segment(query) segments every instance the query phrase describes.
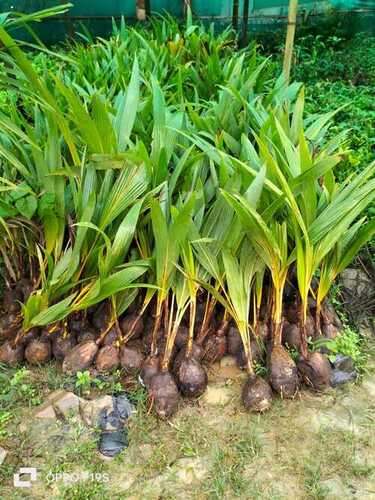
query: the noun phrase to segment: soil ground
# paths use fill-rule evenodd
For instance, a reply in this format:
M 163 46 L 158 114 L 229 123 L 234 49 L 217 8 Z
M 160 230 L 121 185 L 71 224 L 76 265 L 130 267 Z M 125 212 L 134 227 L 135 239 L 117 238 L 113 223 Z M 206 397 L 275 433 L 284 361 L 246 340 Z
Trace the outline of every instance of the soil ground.
M 70 422 L 73 431 L 66 440 L 64 434 L 51 436 L 46 429 L 35 427 L 31 419 L 35 405 L 43 401 L 48 393 L 66 383 L 55 365 L 29 371 L 20 391 L 26 395 L 21 402 L 16 395 L 11 415 L 0 420 L 0 444 L 9 451 L 5 461 L 0 467 L 0 498 L 8 500 L 21 498 L 102 499 L 258 499 L 375 499 L 375 360 L 368 364 L 368 371 L 359 382 L 318 395 L 304 388 L 292 402 L 276 399 L 271 410 L 264 415 L 249 415 L 242 408 L 239 394 L 244 375 L 232 366 L 211 369 L 208 392 L 198 401 L 183 404 L 177 416 L 166 422 L 159 421 L 149 411 L 144 391 L 137 391 L 138 410 L 129 427 L 130 447 L 113 460 L 104 459 L 97 451 L 96 437 L 77 421 Z M 12 475 L 22 466 L 37 467 L 39 479 L 28 489 L 14 488 Z

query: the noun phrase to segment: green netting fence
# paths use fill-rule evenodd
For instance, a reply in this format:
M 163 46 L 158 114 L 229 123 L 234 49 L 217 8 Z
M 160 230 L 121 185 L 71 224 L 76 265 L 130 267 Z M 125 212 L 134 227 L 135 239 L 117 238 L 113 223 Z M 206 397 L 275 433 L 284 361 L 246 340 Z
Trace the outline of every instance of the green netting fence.
M 71 0 L 74 5 L 69 12 L 58 18 L 49 19 L 37 27 L 38 34 L 45 42 L 52 43 L 63 39 L 68 35 L 72 35 L 84 25 L 95 35 L 106 35 L 112 28 L 112 19 L 119 19 L 123 17 L 129 22 L 134 22 L 136 18 L 136 0 Z M 375 34 L 375 0 L 300 0 L 299 5 L 299 19 L 301 23 L 309 19 L 312 23 L 318 22 L 324 17 L 336 15 L 341 17 L 353 32 L 365 31 Z M 222 27 L 235 23 L 240 28 L 243 22 L 244 0 L 191 0 L 193 15 L 205 22 L 215 22 L 215 26 Z M 251 0 L 250 4 L 248 22 L 250 33 L 274 30 L 286 23 L 288 4 L 288 0 Z M 0 0 L 0 13 L 9 11 L 28 12 L 49 8 L 66 2 L 62 0 Z M 146 0 L 145 4 L 148 16 L 167 12 L 176 17 L 183 17 L 184 11 L 183 0 Z M 237 22 L 232 18 L 237 10 Z

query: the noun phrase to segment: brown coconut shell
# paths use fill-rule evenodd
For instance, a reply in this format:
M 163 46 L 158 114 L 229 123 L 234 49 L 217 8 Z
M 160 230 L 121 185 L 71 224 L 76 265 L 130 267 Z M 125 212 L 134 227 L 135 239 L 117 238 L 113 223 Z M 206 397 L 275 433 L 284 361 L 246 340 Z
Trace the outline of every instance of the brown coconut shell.
M 268 322 L 262 321 L 259 324 L 258 334 L 260 338 L 263 342 L 265 345 L 270 339 L 270 329 L 267 323 Z
M 131 338 L 134 339 L 140 338 L 144 330 L 144 322 L 143 317 L 136 314 L 129 314 L 121 319 L 119 325 L 120 323 L 120 328 L 124 336 L 128 334 L 134 324 L 132 336 Z
M 174 359 L 173 366 L 173 374 L 177 374 L 179 370 L 179 368 L 183 360 L 186 359 L 186 346 L 179 351 Z M 192 352 L 190 357 L 195 359 L 200 362 L 203 358 L 204 354 L 203 348 L 198 344 L 194 341 L 192 347 Z
M 65 357 L 77 343 L 75 336 L 71 334 L 65 337 L 61 336 L 54 338 L 52 342 L 52 351 L 55 358 L 60 361 L 64 360 Z
M 199 361 L 193 358 L 185 359 L 181 363 L 177 373 L 177 383 L 180 390 L 183 395 L 192 398 L 201 396 L 205 391 L 207 387 L 208 381 L 207 373 Z
M 293 398 L 297 392 L 298 384 L 298 371 L 295 363 L 283 346 L 278 345 L 273 347 L 269 355 L 268 361 L 269 367 L 269 377 L 270 383 L 273 389 L 284 398 Z
M 112 345 L 119 340 L 119 333 L 116 327 L 112 327 L 106 334 L 102 342 L 103 346 Z
M 10 313 L 8 314 L 4 314 L 0 319 L 0 340 L 7 340 L 13 338 L 16 334 L 19 328 L 20 324 L 20 316 L 14 313 Z
M 227 336 L 227 353 L 233 356 L 236 356 L 238 352 L 242 349 L 242 341 L 238 328 L 234 327 L 230 327 Z
M 63 368 L 63 372 L 72 375 L 76 374 L 78 371 L 82 371 L 88 369 L 91 365 L 98 351 L 98 347 L 94 341 L 89 341 L 77 345 L 65 356 L 62 368 Z
M 24 358 L 24 346 L 22 345 L 15 346 L 9 341 L 7 341 L 0 346 L 0 362 L 10 366 L 15 366 L 22 362 Z
M 15 289 L 6 289 L 3 294 L 3 309 L 7 314 L 18 313 L 20 310 L 20 305 L 19 300 L 20 302 L 21 298 L 17 293 Z
M 150 395 L 152 399 L 154 408 L 158 416 L 162 418 L 167 418 L 173 415 L 177 410 L 179 402 L 179 392 L 175 380 L 169 372 L 159 373 L 151 377 L 150 386 Z
M 151 329 L 143 336 L 142 341 L 143 345 L 143 349 L 146 354 L 149 354 L 151 349 L 152 337 L 152 329 Z M 156 334 L 157 344 L 163 339 L 164 335 L 164 331 L 161 327 Z
M 52 353 L 51 344 L 49 341 L 45 341 L 40 339 L 33 339 L 27 346 L 25 350 L 25 357 L 29 364 L 34 365 L 39 365 L 47 363 L 51 358 Z
M 324 325 L 332 324 L 338 328 L 339 329 L 343 328 L 342 327 L 342 323 L 337 314 L 332 304 L 330 304 L 326 302 L 327 303 L 324 303 L 321 309 L 321 318 Z
M 85 327 L 85 329 L 81 331 L 77 334 L 77 343 L 83 343 L 93 341 L 97 341 L 95 340 L 99 337 L 95 330 L 89 327 Z
M 32 328 L 25 333 L 21 332 L 19 332 L 20 334 L 22 343 L 26 346 L 27 345 L 32 341 L 38 338 L 39 336 L 39 329 L 37 328 Z
M 323 324 L 322 327 L 322 332 L 323 336 L 327 339 L 335 339 L 338 335 L 340 333 L 340 329 L 338 328 L 333 324 Z
M 252 339 L 250 342 L 251 351 L 252 357 L 252 361 L 258 363 L 262 363 L 264 359 L 264 353 L 261 347 L 256 340 Z M 247 361 L 243 345 L 241 345 L 241 348 L 236 357 L 239 368 L 244 369 L 245 369 L 247 365 Z
M 120 355 L 120 359 L 121 365 L 124 369 L 126 373 L 133 375 L 137 374 L 141 369 L 144 361 L 144 357 L 139 347 L 128 345 L 124 345 L 126 346 L 121 347 Z
M 329 361 L 325 356 L 318 352 L 314 352 L 309 355 L 307 359 L 302 358 L 297 362 L 298 369 L 304 382 L 316 390 L 322 390 L 330 386 L 331 374 L 332 370 Z
M 59 322 L 60 323 L 51 324 L 42 328 L 40 338 L 43 341 L 49 342 L 54 340 L 54 339 L 62 336 L 65 334 L 65 330 L 63 325 Z
M 285 321 L 283 325 L 282 336 L 284 346 L 287 345 L 291 348 L 295 348 L 299 349 L 301 345 L 301 339 L 300 328 L 298 324 Z
M 91 322 L 94 328 L 98 331 L 102 331 L 105 329 L 109 322 L 111 317 L 111 311 L 110 306 L 108 302 L 103 302 L 97 307 L 92 315 Z
M 284 316 L 286 320 L 290 323 L 298 323 L 300 318 L 300 310 L 299 306 L 296 301 L 285 305 L 284 310 Z
M 145 387 L 148 389 L 150 388 L 150 384 L 152 377 L 158 373 L 159 373 L 159 369 L 160 363 L 159 357 L 155 356 L 149 356 L 144 362 L 140 373 L 140 377 Z
M 187 343 L 188 341 L 189 333 L 189 329 L 186 327 L 181 325 L 178 329 L 175 340 L 175 346 L 179 349 L 183 348 Z
M 78 313 L 74 313 L 69 316 L 68 321 L 69 331 L 73 331 L 77 333 L 78 333 L 87 327 L 87 319 L 83 316 L 81 312 L 76 312 Z
M 317 338 L 317 334 L 315 321 L 313 317 L 311 315 L 307 315 L 306 322 L 306 332 L 308 339 L 309 337 L 314 340 Z
M 273 398 L 271 386 L 263 379 L 258 376 L 254 375 L 249 377 L 244 386 L 242 392 L 242 397 L 243 403 L 245 407 L 248 411 L 257 412 L 263 412 L 267 410 L 271 407 Z
M 111 345 L 107 345 L 100 348 L 97 354 L 95 362 L 96 367 L 99 372 L 107 372 L 112 371 L 118 368 L 120 364 L 120 352 L 119 348 Z
M 203 349 L 204 347 L 204 358 L 207 363 L 211 364 L 217 361 L 219 361 L 224 357 L 227 352 L 227 337 L 224 335 L 212 335 L 205 339 Z

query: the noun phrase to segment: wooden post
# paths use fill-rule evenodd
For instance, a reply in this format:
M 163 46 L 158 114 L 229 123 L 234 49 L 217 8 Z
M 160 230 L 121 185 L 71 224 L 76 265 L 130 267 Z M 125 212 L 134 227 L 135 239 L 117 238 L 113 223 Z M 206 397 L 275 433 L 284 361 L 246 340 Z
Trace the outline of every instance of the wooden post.
M 289 83 L 291 68 L 293 54 L 294 40 L 295 35 L 297 14 L 298 4 L 298 0 L 289 0 L 288 15 L 288 22 L 286 40 L 284 56 L 283 69 L 285 80 L 287 84 Z
M 233 29 L 237 31 L 238 27 L 238 20 L 239 4 L 239 0 L 233 0 L 233 8 L 232 19 L 232 23 Z
M 145 21 L 146 19 L 146 5 L 145 0 L 136 0 L 136 14 L 137 20 L 141 21 Z
M 244 0 L 243 16 L 242 29 L 241 42 L 241 46 L 246 46 L 248 42 L 248 29 L 249 9 L 249 0 Z

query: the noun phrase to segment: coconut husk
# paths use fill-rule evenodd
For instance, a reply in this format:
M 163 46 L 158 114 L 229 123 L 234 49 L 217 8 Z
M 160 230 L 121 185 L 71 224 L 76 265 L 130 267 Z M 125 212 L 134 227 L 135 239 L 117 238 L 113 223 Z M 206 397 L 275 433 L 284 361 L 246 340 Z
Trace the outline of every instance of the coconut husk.
M 47 363 L 51 358 L 52 353 L 51 344 L 49 341 L 45 341 L 41 339 L 34 339 L 28 344 L 25 350 L 25 357 L 29 364 L 34 365 L 39 365 Z
M 22 331 L 17 333 L 17 336 L 19 336 L 23 344 L 26 346 L 33 340 L 37 339 L 39 336 L 39 329 L 35 327 L 36 328 L 32 328 L 25 333 L 23 332 Z
M 227 336 L 227 353 L 233 356 L 236 356 L 243 346 L 241 337 L 238 328 L 234 327 L 230 327 Z
M 80 312 L 73 313 L 69 316 L 68 321 L 68 323 L 69 331 L 73 331 L 77 333 L 78 333 L 83 330 L 87 327 L 87 321 L 85 317 L 83 316 L 82 312 L 78 311 Z
M 184 358 L 181 363 L 177 373 L 177 383 L 180 390 L 183 395 L 192 398 L 201 396 L 205 391 L 207 387 L 208 381 L 207 373 L 199 361 L 193 358 L 185 359 Z
M 307 337 L 312 339 L 315 340 L 316 340 L 317 336 L 317 333 L 315 321 L 311 315 L 307 315 L 306 320 L 306 331 Z
M 119 341 L 119 333 L 118 329 L 114 326 L 107 332 L 104 338 L 102 343 L 104 346 L 108 346 L 112 345 L 116 342 Z
M 179 351 L 174 359 L 173 364 L 173 373 L 177 374 L 180 366 L 183 360 L 186 359 L 186 351 L 187 347 L 185 346 Z M 198 344 L 195 342 L 193 342 L 192 347 L 192 351 L 190 357 L 195 359 L 200 362 L 203 358 L 204 354 L 203 348 Z
M 33 290 L 33 286 L 32 283 L 29 279 L 23 278 L 17 282 L 15 289 L 17 294 L 18 300 L 19 300 L 23 303 L 25 303 L 28 299 Z
M 150 385 L 150 393 L 155 411 L 160 418 L 167 418 L 173 415 L 177 410 L 179 402 L 179 394 L 177 386 L 172 376 L 168 371 L 163 373 L 158 373 L 151 378 Z
M 291 303 L 285 304 L 284 311 L 284 316 L 286 320 L 290 323 L 298 323 L 300 318 L 300 310 L 299 305 L 296 301 Z
M 100 348 L 97 354 L 95 362 L 96 367 L 99 372 L 107 372 L 112 371 L 118 368 L 120 364 L 120 349 L 112 345 L 108 345 Z
M 330 303 L 327 302 L 322 305 L 321 312 L 321 317 L 323 324 L 324 325 L 328 325 L 332 324 L 338 328 L 339 329 L 343 328 L 342 327 L 342 323 L 337 314 L 334 308 Z
M 143 349 L 146 354 L 150 354 L 151 349 L 152 337 L 152 329 L 151 329 L 143 336 L 142 341 L 143 345 Z M 164 331 L 161 327 L 156 334 L 157 344 L 163 339 L 164 335 Z
M 302 358 L 297 362 L 298 369 L 304 382 L 316 390 L 322 390 L 325 388 L 330 386 L 331 374 L 332 370 L 329 361 L 325 356 L 318 352 L 312 352 L 306 359 Z
M 16 334 L 19 328 L 21 322 L 21 318 L 18 314 L 14 313 L 7 314 L 3 314 L 0 320 L 0 340 L 7 340 L 13 338 Z
M 301 345 L 301 337 L 300 328 L 298 324 L 285 321 L 283 324 L 282 337 L 284 345 L 288 345 L 291 348 L 295 348 L 299 349 Z
M 141 370 L 140 375 L 141 380 L 146 388 L 148 389 L 150 388 L 150 384 L 152 377 L 158 373 L 159 373 L 160 360 L 158 356 L 149 356 L 144 362 Z
M 144 357 L 139 347 L 127 344 L 121 348 L 120 353 L 120 359 L 121 365 L 124 369 L 126 373 L 134 375 L 140 372 L 144 361 Z
M 98 347 L 94 341 L 89 341 L 77 345 L 65 356 L 63 364 L 63 372 L 72 375 L 76 374 L 79 371 L 84 371 L 90 367 L 98 351 Z
M 204 352 L 204 358 L 207 363 L 211 364 L 215 362 L 219 361 L 224 357 L 227 352 L 227 337 L 224 335 L 210 335 L 205 341 L 203 346 Z
M 284 398 L 293 398 L 297 392 L 298 384 L 298 373 L 297 366 L 283 346 L 277 345 L 272 348 L 268 359 L 269 369 L 269 377 L 270 383 L 273 389 Z
M 53 339 L 52 344 L 52 351 L 55 358 L 60 361 L 64 360 L 65 357 L 77 343 L 74 335 L 72 334 L 66 336 L 60 336 Z
M 120 320 L 120 329 L 125 337 L 129 332 L 132 327 L 132 339 L 136 339 L 142 336 L 144 329 L 144 322 L 143 317 L 135 313 L 129 314 Z
M 111 317 L 111 310 L 109 302 L 102 302 L 96 309 L 92 315 L 91 322 L 94 328 L 98 331 L 102 331 L 106 328 L 110 321 Z
M 77 343 L 82 343 L 94 341 L 98 338 L 98 335 L 95 330 L 89 327 L 85 327 L 85 329 L 78 333 L 77 336 Z
M 40 337 L 42 341 L 44 341 L 48 342 L 52 341 L 56 338 L 63 336 L 66 332 L 64 326 L 61 322 L 56 322 L 58 323 L 51 324 L 42 328 Z
M 22 362 L 24 358 L 24 346 L 22 345 L 14 346 L 11 341 L 7 341 L 0 346 L 0 362 L 10 366 L 15 366 Z
M 249 377 L 243 388 L 242 393 L 242 397 L 243 403 L 245 407 L 248 411 L 257 412 L 263 412 L 267 410 L 271 407 L 273 398 L 271 386 L 264 380 L 258 376 L 254 375 Z
M 177 332 L 175 340 L 175 346 L 179 349 L 183 348 L 187 343 L 188 341 L 189 334 L 189 330 L 186 326 L 180 325 Z
M 260 322 L 259 323 L 258 334 L 262 342 L 265 344 L 270 340 L 270 329 L 267 323 L 268 322 L 262 321 Z
M 17 294 L 16 290 L 12 289 L 7 289 L 4 291 L 3 298 L 3 309 L 6 314 L 15 314 L 19 313 L 21 309 L 20 304 L 18 301 L 21 301 L 21 297 L 16 295 Z
M 327 339 L 335 339 L 338 335 L 340 332 L 339 328 L 338 328 L 333 324 L 323 324 L 322 327 L 322 332 L 323 336 Z
M 256 363 L 262 363 L 264 360 L 264 353 L 261 347 L 257 341 L 253 339 L 250 342 L 252 361 Z M 247 360 L 244 349 L 242 343 L 240 351 L 238 352 L 236 357 L 239 368 L 244 369 L 246 368 L 247 364 Z

